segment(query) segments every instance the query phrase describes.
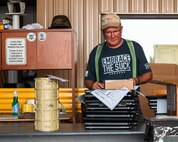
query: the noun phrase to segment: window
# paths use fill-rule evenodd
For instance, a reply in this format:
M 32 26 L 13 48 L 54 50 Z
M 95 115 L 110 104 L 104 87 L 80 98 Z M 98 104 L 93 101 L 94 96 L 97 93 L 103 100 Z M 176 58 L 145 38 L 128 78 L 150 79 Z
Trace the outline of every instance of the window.
M 174 44 L 178 45 L 178 25 L 177 27 L 178 21 L 178 14 L 119 14 L 123 27 L 123 38 L 124 38 L 137 41 L 142 46 L 148 61 L 149 62 L 151 62 L 153 58 L 154 54 L 154 46 L 158 44 L 164 44 L 168 45 L 169 44 L 174 45 Z

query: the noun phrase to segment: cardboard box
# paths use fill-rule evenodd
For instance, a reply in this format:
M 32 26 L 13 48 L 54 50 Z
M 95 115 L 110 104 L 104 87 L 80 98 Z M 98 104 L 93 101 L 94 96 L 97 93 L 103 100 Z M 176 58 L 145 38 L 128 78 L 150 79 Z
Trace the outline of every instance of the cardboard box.
M 176 74 L 174 74 L 178 76 L 178 65 L 176 68 Z
M 177 64 L 166 64 L 160 63 L 156 63 L 154 64 L 150 64 L 150 66 L 154 75 L 175 75 L 176 73 Z
M 178 66 L 175 64 L 170 64 L 156 63 L 152 63 L 154 64 L 150 64 L 151 70 L 152 68 L 153 76 L 153 80 L 157 80 L 162 82 L 166 82 L 168 80 L 178 80 Z M 140 90 L 145 96 L 154 95 L 154 91 L 157 90 L 167 90 L 167 85 L 151 83 L 145 83 L 147 84 L 140 85 Z M 142 98 L 141 103 L 141 107 L 143 111 L 142 111 L 145 118 L 150 118 L 152 117 L 154 113 L 152 111 L 148 106 L 147 104 L 147 100 Z M 169 102 L 171 103 L 170 100 Z M 178 114 L 177 112 L 176 114 Z
M 152 68 L 153 76 L 153 80 L 156 80 L 165 82 L 167 80 L 178 80 L 178 66 L 175 64 L 164 64 L 156 63 L 154 64 L 150 64 L 151 70 Z M 142 89 L 140 89 L 143 94 L 148 95 L 153 95 L 155 89 L 156 90 L 163 90 L 167 89 L 166 86 L 158 84 L 146 83 L 148 84 L 144 84 L 139 87 Z
M 178 75 L 153 75 L 153 80 L 167 81 L 168 80 L 178 80 Z
M 131 90 L 133 89 L 134 85 L 133 86 L 133 81 L 131 80 L 106 80 L 105 83 L 105 89 L 112 89 L 110 90 L 115 89 L 119 89 L 125 87 Z
M 165 85 L 167 88 L 167 108 L 168 112 L 167 110 L 168 114 L 166 115 L 169 115 L 178 116 L 178 107 L 177 109 L 178 103 L 178 80 L 168 80 L 164 82 L 164 81 L 163 81 L 154 80 L 150 82 L 154 84 Z
M 143 94 L 153 95 L 153 90 L 157 90 L 161 88 L 162 89 L 167 90 L 167 115 L 174 116 L 178 116 L 178 82 L 177 78 L 176 80 L 167 80 L 169 79 L 162 81 L 158 80 L 154 80 L 149 83 L 146 84 L 141 86 L 141 91 Z M 141 102 L 142 110 L 144 117 L 149 118 L 148 114 L 149 115 L 151 115 L 150 116 L 150 118 L 152 114 L 151 113 L 149 114 L 148 113 L 149 111 L 146 103 L 148 102 Z M 142 92 L 147 92 L 145 93 Z

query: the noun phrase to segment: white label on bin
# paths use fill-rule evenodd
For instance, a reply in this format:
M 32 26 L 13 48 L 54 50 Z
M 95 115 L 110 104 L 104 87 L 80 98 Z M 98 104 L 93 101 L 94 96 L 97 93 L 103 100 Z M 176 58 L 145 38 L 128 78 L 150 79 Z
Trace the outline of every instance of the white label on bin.
M 30 42 L 32 42 L 36 40 L 36 36 L 35 33 L 31 32 L 27 34 L 27 40 Z
M 38 36 L 39 41 L 45 41 L 46 39 L 46 33 L 44 32 L 40 32 L 39 31 Z
M 157 114 L 165 113 L 166 115 L 167 111 L 167 99 L 157 99 Z
M 27 64 L 26 55 L 26 39 L 24 38 L 7 38 L 6 41 L 6 64 L 9 65 L 25 65 Z

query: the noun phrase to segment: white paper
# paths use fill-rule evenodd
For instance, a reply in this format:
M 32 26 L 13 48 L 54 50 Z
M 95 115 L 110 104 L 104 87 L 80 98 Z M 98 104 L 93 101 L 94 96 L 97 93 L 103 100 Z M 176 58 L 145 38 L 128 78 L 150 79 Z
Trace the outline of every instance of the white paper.
M 92 91 L 91 94 L 95 96 L 98 99 L 110 109 L 113 110 L 116 106 L 130 90 L 129 89 L 124 87 L 124 88 L 119 89 L 115 90 L 108 90 L 100 89 Z
M 6 41 L 6 64 L 9 65 L 26 65 L 27 63 L 27 56 L 26 47 L 27 49 L 26 44 L 26 39 L 24 38 L 7 38 Z
M 157 113 L 167 113 L 167 99 L 157 99 Z
M 46 76 L 51 79 L 57 80 L 63 82 L 68 82 L 68 80 L 58 77 L 52 75 L 48 75 L 48 73 Z

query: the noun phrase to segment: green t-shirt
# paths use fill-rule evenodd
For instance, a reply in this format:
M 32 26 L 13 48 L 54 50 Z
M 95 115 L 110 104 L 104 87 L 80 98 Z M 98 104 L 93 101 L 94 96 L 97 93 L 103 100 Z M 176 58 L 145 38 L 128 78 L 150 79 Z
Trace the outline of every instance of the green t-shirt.
M 104 44 L 104 45 L 100 55 L 99 62 L 99 74 L 100 82 L 104 82 L 104 80 L 108 80 L 125 79 L 132 78 L 132 59 L 129 47 L 128 46 L 126 41 L 125 39 L 123 43 L 119 48 L 113 49 L 106 46 L 108 45 Z M 136 57 L 137 76 L 151 71 L 143 50 L 142 48 L 137 42 L 133 41 L 132 42 L 134 46 Z M 97 47 L 95 48 L 94 48 L 90 54 L 90 55 L 86 72 L 85 76 L 85 80 L 92 80 L 96 81 L 95 59 L 95 56 Z

